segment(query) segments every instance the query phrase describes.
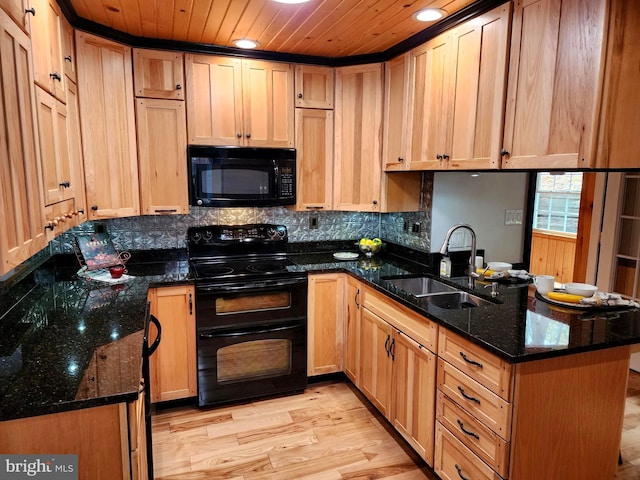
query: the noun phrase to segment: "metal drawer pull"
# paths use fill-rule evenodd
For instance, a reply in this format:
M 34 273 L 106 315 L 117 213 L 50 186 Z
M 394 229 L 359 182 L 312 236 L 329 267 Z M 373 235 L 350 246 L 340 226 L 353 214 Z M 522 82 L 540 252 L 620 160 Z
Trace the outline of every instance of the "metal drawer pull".
M 390 336 L 389 334 L 385 342 L 385 350 L 387 354 L 388 358 L 390 354 L 388 346 L 389 346 Z
M 458 386 L 458 389 L 463 397 L 468 400 L 471 401 L 475 402 L 479 405 L 481 404 L 480 400 L 465 393 L 464 389 L 460 386 Z
M 483 364 L 479 362 L 469 359 L 464 352 L 460 351 L 460 355 L 463 359 L 466 362 L 472 365 L 474 365 L 480 368 L 483 368 Z
M 459 476 L 462 480 L 469 480 L 467 476 L 466 478 L 462 473 L 462 468 L 457 464 L 455 464 L 455 467 Z
M 476 438 L 478 440 L 480 439 L 479 435 L 474 432 L 465 429 L 464 423 L 459 419 L 457 419 L 457 422 L 462 432 L 469 436 Z

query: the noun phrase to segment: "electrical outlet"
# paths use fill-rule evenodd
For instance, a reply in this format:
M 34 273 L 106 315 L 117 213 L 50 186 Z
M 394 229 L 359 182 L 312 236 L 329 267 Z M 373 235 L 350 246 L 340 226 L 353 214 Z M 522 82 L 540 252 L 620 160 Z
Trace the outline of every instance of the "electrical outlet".
M 421 226 L 420 222 L 414 222 L 412 225 L 411 230 L 414 235 L 418 235 L 420 234 Z
M 403 230 L 404 232 L 408 232 L 409 230 L 409 224 L 407 220 L 404 220 L 403 225 Z
M 318 229 L 318 216 L 316 215 L 311 215 L 309 221 L 309 228 L 312 229 Z
M 521 225 L 523 222 L 523 209 L 507 209 L 505 212 L 505 225 Z

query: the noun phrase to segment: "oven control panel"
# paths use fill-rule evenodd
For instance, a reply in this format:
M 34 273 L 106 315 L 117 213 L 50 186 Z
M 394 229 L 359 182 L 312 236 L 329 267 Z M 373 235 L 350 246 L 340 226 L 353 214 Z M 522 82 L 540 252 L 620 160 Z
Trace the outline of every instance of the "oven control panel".
M 217 244 L 227 242 L 233 243 L 242 242 L 263 243 L 280 242 L 287 242 L 288 239 L 286 226 L 282 225 L 266 224 L 251 224 L 247 225 L 215 225 L 200 227 L 193 227 L 189 228 L 187 233 L 189 245 L 200 245 Z

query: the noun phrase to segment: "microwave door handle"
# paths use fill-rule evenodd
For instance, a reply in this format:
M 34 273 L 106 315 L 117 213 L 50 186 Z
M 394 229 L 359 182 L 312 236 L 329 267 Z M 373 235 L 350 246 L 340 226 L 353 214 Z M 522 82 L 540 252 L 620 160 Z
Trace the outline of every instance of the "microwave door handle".
M 276 160 L 273 160 L 274 174 L 274 195 L 277 199 L 280 195 L 280 181 L 279 168 L 278 164 Z

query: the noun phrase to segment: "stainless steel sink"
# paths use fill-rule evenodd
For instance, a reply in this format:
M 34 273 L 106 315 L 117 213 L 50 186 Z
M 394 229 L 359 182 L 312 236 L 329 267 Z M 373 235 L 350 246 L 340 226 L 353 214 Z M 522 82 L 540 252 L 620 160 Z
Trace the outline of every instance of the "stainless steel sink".
M 422 297 L 426 303 L 445 309 L 453 309 L 470 308 L 488 305 L 492 305 L 492 302 L 481 298 L 463 291 L 456 291 L 454 292 L 426 295 Z
M 420 297 L 437 293 L 452 292 L 454 293 L 460 291 L 456 288 L 448 285 L 429 277 L 415 277 L 413 278 L 401 278 L 386 280 L 385 283 L 385 287 L 389 290 L 396 293 L 404 292 L 416 297 Z

